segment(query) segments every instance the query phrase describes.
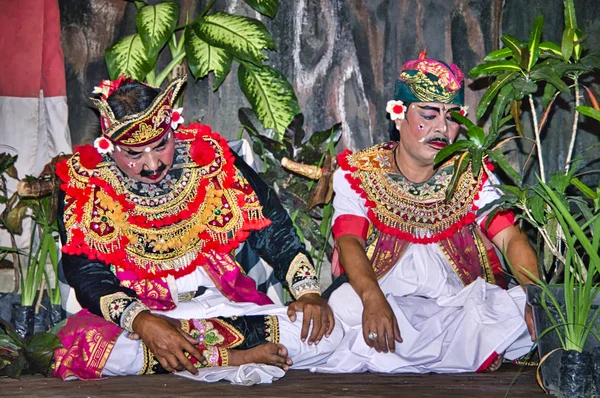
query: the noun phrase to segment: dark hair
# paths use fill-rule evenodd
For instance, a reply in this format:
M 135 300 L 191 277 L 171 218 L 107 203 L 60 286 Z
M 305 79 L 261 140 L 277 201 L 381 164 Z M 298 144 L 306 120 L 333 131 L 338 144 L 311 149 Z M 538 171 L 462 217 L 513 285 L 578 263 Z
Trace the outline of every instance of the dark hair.
M 115 92 L 111 94 L 107 100 L 108 103 L 111 108 L 116 119 L 119 120 L 126 116 L 141 112 L 150 106 L 152 102 L 160 92 L 153 88 L 137 82 L 124 82 Z
M 397 128 L 394 120 L 390 120 L 389 129 L 388 127 L 389 136 L 391 141 L 399 141 L 400 136 L 400 132 Z M 411 102 L 404 102 L 404 106 L 406 107 L 406 112 L 405 114 L 406 116 L 410 108 Z

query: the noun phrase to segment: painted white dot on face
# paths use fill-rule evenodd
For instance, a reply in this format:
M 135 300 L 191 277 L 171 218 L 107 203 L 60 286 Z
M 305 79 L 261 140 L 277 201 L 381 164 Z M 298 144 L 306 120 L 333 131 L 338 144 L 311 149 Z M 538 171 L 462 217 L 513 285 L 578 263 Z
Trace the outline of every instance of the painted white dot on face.
M 151 149 L 150 147 L 146 147 L 144 150 L 144 152 L 148 153 L 149 151 L 150 153 Z
M 419 124 L 418 127 L 418 129 L 423 130 L 424 129 L 424 125 L 423 124 Z
M 120 153 L 122 150 L 117 144 L 116 148 Z
M 425 141 L 425 137 L 424 137 L 419 140 L 418 141 L 419 143 L 423 143 Z

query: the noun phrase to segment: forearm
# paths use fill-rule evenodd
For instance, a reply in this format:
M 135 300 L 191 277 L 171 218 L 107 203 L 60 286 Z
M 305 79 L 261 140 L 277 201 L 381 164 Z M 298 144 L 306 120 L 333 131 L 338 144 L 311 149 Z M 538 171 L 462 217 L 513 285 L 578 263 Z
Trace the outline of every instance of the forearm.
M 364 241 L 353 235 L 342 235 L 336 241 L 336 245 L 341 263 L 348 277 L 350 283 L 363 302 L 374 296 L 379 296 L 383 294 L 380 288 L 374 271 L 371 264 L 366 255 Z
M 501 232 L 494 242 L 504 253 L 509 262 L 515 277 L 522 286 L 533 283 L 536 283 L 534 277 L 537 278 L 539 277 L 537 256 L 530 244 L 526 234 L 517 227 L 513 226 Z

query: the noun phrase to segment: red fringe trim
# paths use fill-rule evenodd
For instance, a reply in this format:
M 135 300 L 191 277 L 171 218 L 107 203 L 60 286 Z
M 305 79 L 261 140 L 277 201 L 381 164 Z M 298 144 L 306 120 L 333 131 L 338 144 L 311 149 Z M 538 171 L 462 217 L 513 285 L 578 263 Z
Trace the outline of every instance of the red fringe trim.
M 381 231 L 412 243 L 423 244 L 435 243 L 441 240 L 449 238 L 459 230 L 465 226 L 473 223 L 476 219 L 475 213 L 479 208 L 473 203 L 471 211 L 465 215 L 446 230 L 428 237 L 419 237 L 396 228 L 388 226 L 379 219 L 373 210 L 376 208 L 376 203 L 369 199 L 366 193 L 362 187 L 362 181 L 351 174 L 359 169 L 349 164 L 348 158 L 353 153 L 347 149 L 338 156 L 338 163 L 342 170 L 350 172 L 345 175 L 345 177 L 352 189 L 365 200 L 365 205 L 368 209 L 367 213 L 369 220 L 373 223 L 375 227 Z M 484 172 L 478 191 L 480 192 L 487 177 Z
M 146 268 L 141 268 L 128 260 L 124 247 L 130 241 L 124 236 L 117 242 L 113 244 L 114 249 L 109 253 L 102 253 L 90 247 L 85 241 L 85 234 L 79 229 L 73 229 L 70 242 L 62 248 L 63 253 L 74 255 L 84 255 L 93 260 L 100 260 L 107 264 L 113 264 L 125 269 L 136 273 L 140 278 L 149 279 L 155 279 L 172 275 L 177 278 L 189 274 L 198 266 L 204 265 L 206 261 L 203 253 L 199 253 L 197 257 L 189 264 L 176 270 L 150 270 Z M 129 202 L 123 194 L 117 194 L 112 186 L 105 181 L 94 177 L 90 177 L 88 186 L 82 189 L 69 186 L 69 167 L 66 159 L 57 164 L 56 173 L 64 183 L 60 186 L 70 198 L 69 205 L 73 207 L 77 223 L 82 221 L 84 205 L 94 193 L 93 189 L 100 189 L 121 205 L 124 211 L 132 211 L 136 206 Z M 195 123 L 175 133 L 175 137 L 180 140 L 199 141 L 205 142 L 204 137 L 212 138 L 221 146 L 225 161 L 221 166 L 225 176 L 222 188 L 229 188 L 233 182 L 236 172 L 234 165 L 234 157 L 224 137 L 215 132 L 211 131 L 210 127 Z M 206 230 L 198 236 L 205 241 L 204 251 L 212 250 L 222 253 L 227 253 L 237 248 L 241 243 L 245 241 L 252 231 L 259 230 L 270 225 L 271 221 L 265 218 L 254 220 L 250 220 L 247 213 L 243 212 L 244 224 L 234 237 L 224 244 L 211 237 Z M 176 223 L 189 217 L 196 212 L 204 201 L 209 180 L 205 179 L 199 184 L 195 199 L 184 209 L 177 214 L 158 220 L 149 220 L 143 215 L 129 216 L 128 221 L 137 226 L 147 228 L 158 228 Z M 243 194 L 239 194 L 237 199 L 244 203 Z M 247 188 L 243 192 L 251 194 L 251 189 Z

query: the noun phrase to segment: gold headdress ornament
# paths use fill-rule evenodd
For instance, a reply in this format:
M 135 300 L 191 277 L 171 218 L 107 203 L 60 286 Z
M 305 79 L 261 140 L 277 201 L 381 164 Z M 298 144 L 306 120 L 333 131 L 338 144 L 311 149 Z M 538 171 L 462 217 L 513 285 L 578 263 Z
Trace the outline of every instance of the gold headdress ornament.
M 99 151 L 104 144 L 112 147 L 112 143 L 128 146 L 137 146 L 146 145 L 156 141 L 162 137 L 171 126 L 174 130 L 182 120 L 181 109 L 173 109 L 173 105 L 183 85 L 187 80 L 187 75 L 183 74 L 172 80 L 164 90 L 160 92 L 148 108 L 138 113 L 126 116 L 119 120 L 116 119 L 107 101 L 108 97 L 124 82 L 133 80 L 122 77 L 114 81 L 103 81 L 100 86 L 96 88 L 94 92 L 103 94 L 98 98 L 90 98 L 100 113 L 100 120 L 103 137 L 111 142 L 96 145 Z

